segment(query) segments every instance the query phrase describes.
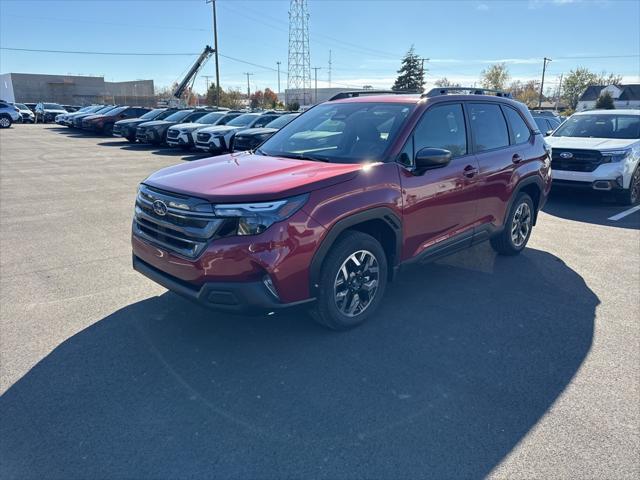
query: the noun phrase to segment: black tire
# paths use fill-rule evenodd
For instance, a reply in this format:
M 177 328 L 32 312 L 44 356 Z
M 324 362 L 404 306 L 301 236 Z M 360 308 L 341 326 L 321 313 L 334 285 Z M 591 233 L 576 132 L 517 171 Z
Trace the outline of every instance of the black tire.
M 358 326 L 375 314 L 380 304 L 386 288 L 388 269 L 387 259 L 383 248 L 375 238 L 362 232 L 348 231 L 341 236 L 331 248 L 322 265 L 319 281 L 317 300 L 310 313 L 316 322 L 332 330 L 345 330 Z M 341 286 L 337 285 L 344 264 L 348 280 L 342 281 Z M 359 306 L 349 315 L 349 306 L 353 305 L 357 293 Z M 352 258 L 356 254 L 356 260 L 361 261 L 359 268 Z M 346 313 L 339 307 L 338 303 L 345 307 Z M 371 297 L 369 297 L 372 288 L 375 288 Z M 375 270 L 377 264 L 377 279 Z M 362 308 L 359 313 L 357 308 Z M 374 286 L 373 280 L 377 281 Z
M 500 233 L 491 238 L 490 242 L 492 247 L 498 253 L 502 255 L 512 256 L 517 255 L 526 247 L 532 231 L 535 212 L 531 197 L 527 194 L 523 192 L 518 194 L 512 205 L 503 229 Z M 526 223 L 526 232 L 523 230 Z M 518 221 L 518 227 L 514 224 Z
M 114 125 L 110 123 L 105 125 L 104 126 L 102 130 L 102 134 L 106 136 L 112 136 L 113 130 Z
M 11 127 L 12 123 L 13 123 L 11 118 L 9 115 L 3 114 L 4 115 L 0 115 L 0 128 L 7 128 Z
M 640 165 L 635 170 L 630 183 L 630 187 L 621 191 L 618 199 L 620 204 L 630 206 L 635 204 L 640 201 Z

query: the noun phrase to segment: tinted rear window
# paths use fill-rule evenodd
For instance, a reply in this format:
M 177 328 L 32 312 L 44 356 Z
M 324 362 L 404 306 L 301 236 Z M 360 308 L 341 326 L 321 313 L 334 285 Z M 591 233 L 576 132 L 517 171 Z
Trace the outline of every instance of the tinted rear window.
M 508 146 L 510 142 L 506 122 L 499 105 L 486 103 L 479 104 L 469 104 L 471 129 L 473 130 L 476 151 L 480 152 Z

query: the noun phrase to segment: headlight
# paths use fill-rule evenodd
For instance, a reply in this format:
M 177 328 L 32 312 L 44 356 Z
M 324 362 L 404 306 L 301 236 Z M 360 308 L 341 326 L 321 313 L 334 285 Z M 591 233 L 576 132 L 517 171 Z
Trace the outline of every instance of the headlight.
M 214 206 L 214 212 L 217 217 L 233 218 L 237 219 L 237 235 L 254 235 L 262 233 L 274 223 L 287 219 L 301 208 L 308 199 L 308 195 L 306 194 L 287 199 L 269 202 L 244 204 L 236 204 L 218 205 Z
M 600 152 L 605 162 L 619 162 L 625 159 L 631 155 L 631 149 L 620 150 Z

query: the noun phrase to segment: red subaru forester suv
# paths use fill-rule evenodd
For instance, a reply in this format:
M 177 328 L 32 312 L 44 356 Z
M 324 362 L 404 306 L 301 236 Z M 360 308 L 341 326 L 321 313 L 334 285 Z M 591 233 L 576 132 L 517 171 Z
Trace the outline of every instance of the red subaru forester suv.
M 134 268 L 159 284 L 203 305 L 230 312 L 272 311 L 305 303 L 316 320 L 331 329 L 345 329 L 358 325 L 375 313 L 383 298 L 386 286 L 404 263 L 435 259 L 488 239 L 499 254 L 515 255 L 524 249 L 551 186 L 550 155 L 542 134 L 525 106 L 508 98 L 508 94 L 470 89 L 436 89 L 422 95 L 368 95 L 352 92 L 313 107 L 280 130 L 254 151 L 231 154 L 173 166 L 154 173 L 140 185 L 136 201 L 132 235 Z

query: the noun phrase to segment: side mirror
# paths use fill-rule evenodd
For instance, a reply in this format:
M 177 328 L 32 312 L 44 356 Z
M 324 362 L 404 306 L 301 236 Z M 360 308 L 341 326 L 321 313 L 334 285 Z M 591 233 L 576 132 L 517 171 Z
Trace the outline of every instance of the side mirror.
M 545 134 L 545 136 L 548 136 L 552 134 L 554 130 L 552 129 L 550 130 L 548 130 Z
M 431 148 L 427 147 L 418 151 L 415 156 L 415 167 L 417 171 L 422 171 L 446 166 L 451 161 L 452 153 L 448 150 L 437 148 Z

